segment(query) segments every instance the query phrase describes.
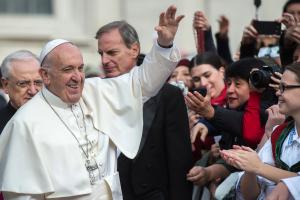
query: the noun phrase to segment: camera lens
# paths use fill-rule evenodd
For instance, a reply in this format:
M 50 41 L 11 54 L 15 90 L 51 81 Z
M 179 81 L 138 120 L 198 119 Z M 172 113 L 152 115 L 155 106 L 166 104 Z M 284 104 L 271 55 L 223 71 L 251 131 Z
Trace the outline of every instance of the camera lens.
M 263 70 L 256 70 L 258 71 L 253 71 L 250 75 L 250 80 L 252 84 L 255 88 L 266 88 L 270 82 L 271 78 L 270 80 L 270 74 L 267 72 Z

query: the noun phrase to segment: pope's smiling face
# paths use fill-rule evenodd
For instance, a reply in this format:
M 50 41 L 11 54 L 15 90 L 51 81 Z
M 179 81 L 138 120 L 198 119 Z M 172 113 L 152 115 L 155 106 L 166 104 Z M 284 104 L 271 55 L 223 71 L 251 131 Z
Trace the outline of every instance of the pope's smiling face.
M 65 43 L 60 45 L 50 52 L 47 56 L 51 61 L 49 65 L 41 69 L 41 74 L 43 78 L 45 86 L 47 87 L 47 89 L 57 96 L 63 101 L 68 104 L 73 104 L 79 101 L 80 97 L 81 97 L 84 84 L 84 70 L 83 72 L 84 65 L 82 56 L 80 50 L 75 46 L 70 43 Z

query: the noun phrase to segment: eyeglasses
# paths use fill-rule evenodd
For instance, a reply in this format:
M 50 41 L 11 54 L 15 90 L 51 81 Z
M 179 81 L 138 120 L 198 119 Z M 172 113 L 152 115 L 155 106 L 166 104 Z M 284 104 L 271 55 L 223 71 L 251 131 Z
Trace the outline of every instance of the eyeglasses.
M 300 85 L 283 85 L 281 82 L 279 85 L 279 89 L 282 94 L 286 89 L 299 88 L 300 88 Z
M 36 86 L 37 87 L 42 87 L 43 83 L 43 81 L 41 80 L 36 80 L 32 81 L 28 80 L 20 80 L 16 82 L 16 85 L 21 88 L 29 88 L 32 84 Z

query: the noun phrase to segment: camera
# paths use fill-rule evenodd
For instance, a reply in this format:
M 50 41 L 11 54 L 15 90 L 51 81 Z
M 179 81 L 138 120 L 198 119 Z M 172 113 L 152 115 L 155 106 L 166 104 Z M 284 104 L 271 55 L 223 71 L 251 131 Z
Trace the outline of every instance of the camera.
M 252 71 L 250 75 L 250 80 L 252 84 L 255 88 L 267 88 L 269 84 L 269 83 L 273 83 L 271 76 L 276 72 L 280 72 L 281 74 L 281 69 L 279 66 L 273 65 L 275 66 L 263 66 L 258 70 Z
M 259 35 L 280 35 L 281 33 L 281 23 L 274 21 L 260 21 L 254 20 L 253 23 L 254 28 L 256 29 Z

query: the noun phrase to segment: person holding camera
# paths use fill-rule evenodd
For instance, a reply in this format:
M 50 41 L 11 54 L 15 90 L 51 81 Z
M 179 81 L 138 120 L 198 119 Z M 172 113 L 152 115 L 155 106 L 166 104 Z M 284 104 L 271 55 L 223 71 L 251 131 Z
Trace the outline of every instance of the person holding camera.
M 279 66 L 281 63 L 279 52 L 279 40 L 281 33 L 281 25 L 282 19 L 272 20 L 274 21 L 262 21 L 258 20 L 257 12 L 256 14 L 256 18 L 252 20 L 250 24 L 244 28 L 240 49 L 240 58 L 253 57 L 268 57 L 274 59 Z M 257 10 L 262 1 L 254 1 Z
M 278 105 L 280 113 L 293 117 L 293 120 L 280 125 L 274 130 L 270 139 L 269 139 L 258 153 L 246 146 L 235 146 L 230 150 L 225 150 L 221 151 L 222 157 L 231 165 L 245 171 L 238 183 L 237 191 L 238 199 L 264 199 L 282 179 L 285 179 L 298 176 L 300 169 L 300 145 L 299 136 L 300 138 L 299 115 L 300 105 L 298 100 L 300 96 L 300 63 L 296 63 L 286 67 L 280 83 L 280 88 L 276 93 L 279 99 Z
M 277 64 L 277 65 L 281 65 L 278 42 L 279 44 L 279 38 L 280 32 L 278 36 L 272 33 L 276 31 L 276 30 L 275 26 L 269 30 L 262 30 L 258 29 L 264 26 L 272 26 L 272 23 L 276 24 L 278 27 L 278 23 L 274 21 L 274 22 L 262 22 L 253 20 L 250 25 L 246 26 L 243 32 L 240 49 L 240 58 L 253 57 L 268 57 L 273 59 Z M 261 31 L 269 31 L 270 33 L 265 34 L 267 33 L 262 34 Z M 265 25 L 262 23 L 270 23 L 270 25 Z

